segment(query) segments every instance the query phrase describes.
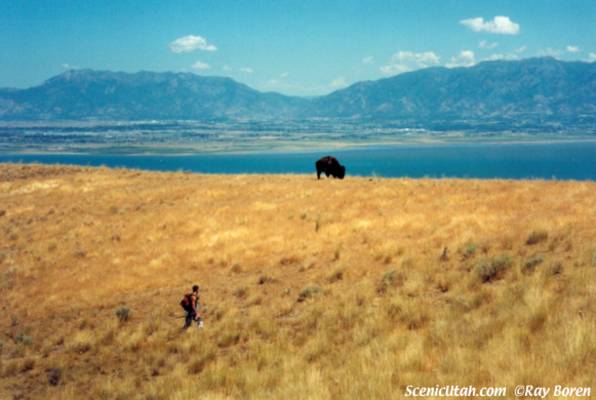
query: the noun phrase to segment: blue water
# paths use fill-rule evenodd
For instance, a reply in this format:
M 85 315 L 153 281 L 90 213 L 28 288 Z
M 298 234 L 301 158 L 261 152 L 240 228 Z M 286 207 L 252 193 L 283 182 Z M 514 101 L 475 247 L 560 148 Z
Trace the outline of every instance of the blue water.
M 319 157 L 330 154 L 336 156 L 347 168 L 347 175 L 398 177 L 442 177 L 522 179 L 526 178 L 596 180 L 596 142 L 575 142 L 571 143 L 529 144 L 475 144 L 396 146 L 374 147 L 348 150 L 316 151 L 305 153 L 283 153 L 199 155 L 170 156 L 150 155 L 135 156 L 129 155 L 74 155 L 54 154 L 36 155 L 0 154 L 0 162 L 47 163 L 73 164 L 95 166 L 124 167 L 150 170 L 173 171 L 181 170 L 208 173 L 314 173 L 314 163 Z

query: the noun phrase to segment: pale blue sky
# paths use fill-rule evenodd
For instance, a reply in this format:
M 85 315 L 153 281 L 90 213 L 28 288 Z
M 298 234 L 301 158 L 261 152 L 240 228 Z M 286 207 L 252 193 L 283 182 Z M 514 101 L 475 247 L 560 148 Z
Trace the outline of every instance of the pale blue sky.
M 596 0 L 545 1 L 438 1 L 309 1 L 125 1 L 74 1 L 0 0 L 0 87 L 25 87 L 36 85 L 68 68 L 85 68 L 134 72 L 141 70 L 162 71 L 189 71 L 205 75 L 229 76 L 256 89 L 301 95 L 323 94 L 360 80 L 375 79 L 429 66 L 466 66 L 491 58 L 522 58 L 549 55 L 565 60 L 596 61 Z

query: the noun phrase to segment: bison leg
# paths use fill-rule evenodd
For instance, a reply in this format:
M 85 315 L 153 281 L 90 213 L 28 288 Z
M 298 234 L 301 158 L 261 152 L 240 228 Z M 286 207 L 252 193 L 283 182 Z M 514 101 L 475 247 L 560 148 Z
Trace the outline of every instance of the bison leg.
M 317 179 L 320 179 L 320 176 L 324 168 L 323 167 L 321 160 L 320 160 L 315 163 L 315 167 L 317 172 Z

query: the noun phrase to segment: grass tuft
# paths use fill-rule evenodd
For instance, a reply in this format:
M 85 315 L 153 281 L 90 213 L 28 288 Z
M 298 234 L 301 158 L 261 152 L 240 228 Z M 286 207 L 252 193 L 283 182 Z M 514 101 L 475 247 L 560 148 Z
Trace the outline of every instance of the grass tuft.
M 330 283 L 334 283 L 342 280 L 344 276 L 344 268 L 342 267 L 337 267 L 327 278 L 327 282 Z
M 533 273 L 537 266 L 541 264 L 544 260 L 543 256 L 541 255 L 536 255 L 530 258 L 531 259 L 526 260 L 522 267 L 522 272 L 525 274 L 529 274 Z
M 465 260 L 471 259 L 475 255 L 477 250 L 477 246 L 474 244 L 467 244 L 462 250 L 462 259 Z
M 257 281 L 258 285 L 263 285 L 269 283 L 274 283 L 275 281 L 276 280 L 272 277 L 264 274 L 262 275 L 260 275 Z
M 322 294 L 323 291 L 321 287 L 314 285 L 310 286 L 308 286 L 302 289 L 299 294 L 297 300 L 299 302 L 303 302 L 316 296 Z
M 23 360 L 21 365 L 20 372 L 23 373 L 29 372 L 35 368 L 35 360 L 32 358 L 28 358 Z
M 380 294 L 384 294 L 388 292 L 392 288 L 398 287 L 403 284 L 404 278 L 402 274 L 398 273 L 398 271 L 394 269 L 389 269 L 391 270 L 386 271 L 381 278 L 377 284 L 376 291 Z
M 547 232 L 543 230 L 535 230 L 530 233 L 526 241 L 527 246 L 528 245 L 535 245 L 546 240 L 547 240 L 548 236 Z
M 245 286 L 241 286 L 234 290 L 233 295 L 240 299 L 244 299 L 247 297 L 248 293 L 248 288 Z
M 17 335 L 16 335 L 14 339 L 16 343 L 19 343 L 25 346 L 29 346 L 32 345 L 33 341 L 32 337 L 23 332 L 22 332 Z
M 52 386 L 56 386 L 60 383 L 62 376 L 62 370 L 59 368 L 51 368 L 46 371 L 47 381 L 48 379 L 48 384 Z

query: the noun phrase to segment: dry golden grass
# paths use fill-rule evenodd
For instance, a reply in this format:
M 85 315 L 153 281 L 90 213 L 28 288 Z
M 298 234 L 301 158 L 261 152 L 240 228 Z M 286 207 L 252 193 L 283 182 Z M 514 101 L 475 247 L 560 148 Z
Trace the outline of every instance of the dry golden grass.
M 596 386 L 596 184 L 592 182 L 375 179 L 349 177 L 343 181 L 314 179 L 314 175 L 204 175 L 4 164 L 0 168 L 0 260 L 2 311 L 0 322 L 0 398 L 189 399 L 253 398 L 258 399 L 334 399 L 401 398 L 406 385 L 460 384 L 509 386 L 509 397 L 515 384 Z M 206 328 L 181 332 L 179 300 L 195 281 L 203 287 L 203 300 L 207 305 Z M 115 313 L 124 306 L 132 312 L 128 321 L 121 322 Z

